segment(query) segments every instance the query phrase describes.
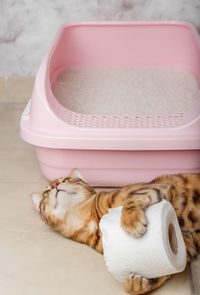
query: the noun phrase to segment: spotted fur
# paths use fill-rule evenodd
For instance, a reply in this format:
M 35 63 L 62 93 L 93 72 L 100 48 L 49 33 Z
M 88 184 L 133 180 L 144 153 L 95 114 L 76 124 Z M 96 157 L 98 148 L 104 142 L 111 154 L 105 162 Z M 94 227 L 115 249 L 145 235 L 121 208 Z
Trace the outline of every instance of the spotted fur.
M 77 171 L 73 170 L 70 177 L 61 178 L 49 184 L 41 195 L 41 199 L 39 207 L 40 215 L 43 221 L 57 231 L 66 237 L 88 245 L 97 251 L 103 253 L 101 238 L 101 233 L 98 225 L 102 216 L 107 213 L 109 208 L 123 206 L 121 221 L 121 227 L 131 235 L 138 238 L 146 232 L 148 223 L 145 213 L 146 208 L 158 202 L 163 198 L 171 202 L 175 209 L 182 232 L 187 250 L 187 255 L 188 261 L 196 257 L 200 250 L 200 174 L 190 174 L 170 175 L 159 177 L 148 183 L 144 183 L 134 184 L 108 192 L 103 191 L 97 192 L 83 180 L 79 172 L 77 178 Z M 161 286 L 170 276 L 166 276 L 153 279 L 148 279 L 136 274 L 127 278 L 124 283 L 125 290 L 131 294 L 145 294 Z

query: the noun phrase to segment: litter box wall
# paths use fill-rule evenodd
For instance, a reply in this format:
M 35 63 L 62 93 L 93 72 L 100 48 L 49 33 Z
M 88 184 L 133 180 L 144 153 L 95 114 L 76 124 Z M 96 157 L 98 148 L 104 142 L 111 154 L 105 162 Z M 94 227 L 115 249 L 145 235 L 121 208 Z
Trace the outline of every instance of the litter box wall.
M 177 150 L 179 151 L 125 151 L 83 150 L 49 149 L 36 147 L 36 151 L 42 173 L 46 176 L 47 179 L 52 180 L 61 176 L 68 175 L 72 167 L 77 167 L 82 171 L 85 178 L 91 184 L 99 186 L 122 186 L 136 182 L 147 181 L 164 174 L 172 174 L 184 172 L 191 173 L 195 173 L 200 172 L 200 154 L 199 150 L 193 151 L 186 150 L 186 151 Z
M 200 84 L 200 43 L 198 34 L 192 26 L 186 23 L 172 22 L 157 22 L 141 23 L 128 22 L 116 23 L 91 23 L 64 25 L 58 35 L 51 49 L 44 59 L 37 75 L 31 101 L 23 113 L 21 120 L 21 135 L 24 140 L 36 146 L 36 150 L 42 173 L 50 180 L 68 174 L 70 169 L 76 167 L 80 168 L 89 182 L 96 185 L 123 185 L 137 181 L 147 181 L 159 175 L 164 174 L 184 172 L 200 172 L 200 102 L 196 103 L 192 108 L 180 114 L 173 114 L 173 105 L 171 116 L 146 116 L 142 117 L 118 116 L 85 115 L 72 112 L 60 105 L 52 93 L 51 86 L 59 74 L 68 67 L 103 66 L 115 67 L 136 66 L 173 67 L 187 72 L 193 75 Z

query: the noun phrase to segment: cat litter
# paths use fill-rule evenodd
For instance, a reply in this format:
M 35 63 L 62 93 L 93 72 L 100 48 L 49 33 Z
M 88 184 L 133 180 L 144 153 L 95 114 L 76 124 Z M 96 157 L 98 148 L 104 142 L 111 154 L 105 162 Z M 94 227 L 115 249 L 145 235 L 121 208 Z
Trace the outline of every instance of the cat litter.
M 91 114 L 119 116 L 130 115 L 140 116 L 147 115 L 157 115 L 177 114 L 186 110 L 194 104 L 200 99 L 200 91 L 197 82 L 193 76 L 185 72 L 171 68 L 105 68 L 87 68 L 72 68 L 63 72 L 54 83 L 52 87 L 53 92 L 57 100 L 66 108 L 74 112 L 85 114 Z
M 164 174 L 170 174 L 188 172 L 200 172 L 200 40 L 197 32 L 192 25 L 182 22 L 102 22 L 100 23 L 76 23 L 63 25 L 56 38 L 50 50 L 44 58 L 36 77 L 33 93 L 30 101 L 21 117 L 21 135 L 24 140 L 34 145 L 42 172 L 47 179 L 52 180 L 58 177 L 67 175 L 71 168 L 79 168 L 92 185 L 116 186 L 141 181 L 148 181 L 154 177 Z

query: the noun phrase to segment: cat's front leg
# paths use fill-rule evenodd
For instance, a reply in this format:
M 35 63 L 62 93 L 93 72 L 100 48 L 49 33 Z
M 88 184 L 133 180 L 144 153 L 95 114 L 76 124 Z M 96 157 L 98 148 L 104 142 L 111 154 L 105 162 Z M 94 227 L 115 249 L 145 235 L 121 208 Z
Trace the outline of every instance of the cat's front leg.
M 150 206 L 161 201 L 163 199 L 170 199 L 171 190 L 170 185 L 164 184 L 151 184 L 145 186 L 139 190 L 131 192 L 124 201 L 122 210 L 121 223 L 122 228 L 132 236 L 137 238 L 141 236 L 145 233 L 147 228 L 148 222 L 145 215 L 145 210 Z
M 167 280 L 171 277 L 170 275 L 164 276 L 158 278 L 150 279 L 143 277 L 137 274 L 125 278 L 124 287 L 126 291 L 127 292 L 133 295 L 145 294 L 159 287 Z
M 191 262 L 197 255 L 198 247 L 197 243 L 195 241 L 194 237 L 195 233 L 187 232 L 182 232 L 187 252 L 187 262 Z

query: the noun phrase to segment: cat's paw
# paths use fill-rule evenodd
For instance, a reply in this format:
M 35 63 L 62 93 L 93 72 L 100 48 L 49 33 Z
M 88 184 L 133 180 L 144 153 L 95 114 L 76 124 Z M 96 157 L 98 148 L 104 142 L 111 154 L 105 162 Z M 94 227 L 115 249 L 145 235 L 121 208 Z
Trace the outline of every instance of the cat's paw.
M 144 210 L 139 208 L 130 210 L 125 207 L 122 209 L 121 224 L 122 228 L 133 237 L 138 238 L 140 237 L 146 232 L 147 228 L 148 222 L 145 215 Z
M 144 294 L 145 290 L 146 290 L 148 285 L 149 285 L 148 279 L 139 275 L 135 274 L 135 275 L 130 276 L 125 279 L 124 286 L 125 289 L 128 293 L 136 295 L 139 294 Z
M 124 287 L 127 292 L 133 295 L 136 295 L 145 294 L 157 288 L 163 284 L 166 280 L 170 278 L 170 274 L 169 276 L 165 276 L 153 279 L 149 279 L 145 277 L 141 276 L 137 274 L 135 274 L 126 278 L 124 283 Z

